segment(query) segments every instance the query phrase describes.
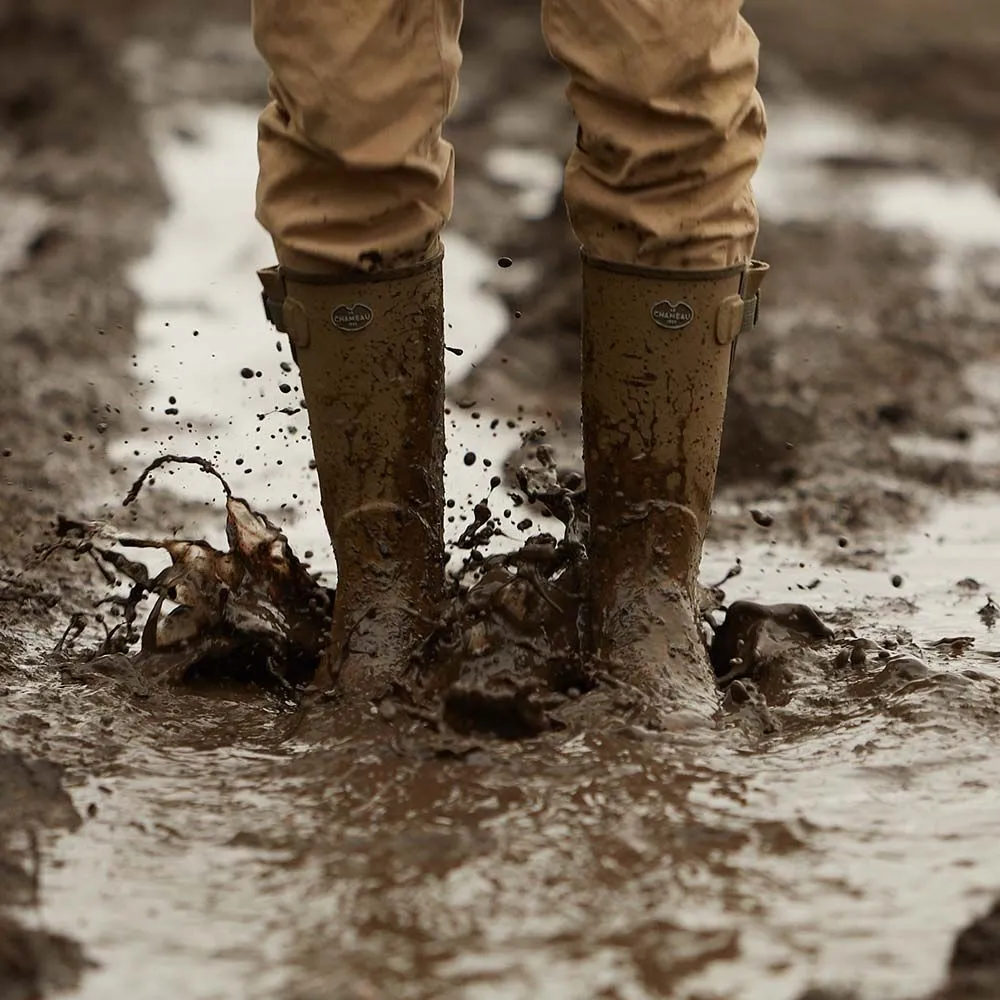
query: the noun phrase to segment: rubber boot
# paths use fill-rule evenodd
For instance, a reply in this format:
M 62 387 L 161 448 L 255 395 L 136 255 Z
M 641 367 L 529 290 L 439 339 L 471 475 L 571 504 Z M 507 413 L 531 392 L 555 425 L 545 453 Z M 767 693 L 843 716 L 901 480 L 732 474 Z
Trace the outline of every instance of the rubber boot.
M 378 699 L 399 675 L 426 631 L 443 587 L 444 342 L 441 256 L 406 269 L 370 274 L 348 271 L 338 275 L 297 274 L 279 267 L 260 271 L 266 313 L 278 328 L 288 334 L 299 369 L 307 408 L 325 518 L 333 546 L 338 573 L 330 646 L 316 682 L 323 687 L 337 686 L 348 697 Z
M 589 545 L 591 649 L 598 663 L 640 695 L 642 723 L 677 729 L 713 715 L 717 708 L 714 680 L 702 635 L 698 601 L 698 570 L 713 497 L 732 355 L 737 337 L 757 323 L 760 285 L 768 265 L 758 262 L 716 271 L 673 271 L 622 265 L 584 256 L 583 299 L 583 417 L 585 470 L 591 523 Z

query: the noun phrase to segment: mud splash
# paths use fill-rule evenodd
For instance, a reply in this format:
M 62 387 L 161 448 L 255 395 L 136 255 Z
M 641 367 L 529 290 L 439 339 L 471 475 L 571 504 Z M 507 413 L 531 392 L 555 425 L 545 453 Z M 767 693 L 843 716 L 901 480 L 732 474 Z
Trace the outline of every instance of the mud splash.
M 104 522 L 59 521 L 58 540 L 39 554 L 42 562 L 64 551 L 95 562 L 112 591 L 97 602 L 98 614 L 75 613 L 54 651 L 64 661 L 64 675 L 80 681 L 95 673 L 127 682 L 131 693 L 148 696 L 154 685 L 229 681 L 273 691 L 294 707 L 317 673 L 328 640 L 337 594 L 322 587 L 293 552 L 287 538 L 267 517 L 236 496 L 216 468 L 204 458 L 167 455 L 154 460 L 139 476 L 122 503 L 128 508 L 155 473 L 171 465 L 194 465 L 220 485 L 225 497 L 227 551 L 218 550 L 204 540 L 146 539 L 120 533 Z M 537 533 L 512 552 L 483 555 L 503 523 L 486 498 L 475 506 L 474 519 L 454 545 L 463 558 L 408 669 L 377 708 L 387 722 L 401 709 L 440 731 L 518 738 L 581 725 L 603 728 L 647 707 L 645 694 L 589 663 L 585 654 L 588 521 L 585 495 L 578 474 L 560 472 L 548 447 L 534 449 L 538 464 L 518 471 L 524 502 L 542 505 L 562 523 L 563 537 Z M 768 689 L 772 701 L 788 684 L 782 668 L 803 640 L 830 640 L 834 634 L 807 606 L 790 604 L 768 607 L 743 601 L 726 610 L 720 587 L 704 593 L 703 614 L 719 684 L 727 689 L 729 705 L 748 718 L 754 707 L 756 728 L 775 728 L 757 691 Z M 171 563 L 157 574 L 127 553 L 135 549 L 167 553 Z M 75 652 L 97 624 L 105 632 L 96 647 Z M 312 702 L 312 732 L 326 725 L 323 708 Z M 137 620 L 148 597 L 153 602 L 140 629 Z M 724 613 L 717 626 L 709 613 Z
M 44 559 L 63 548 L 77 557 L 92 556 L 110 586 L 119 589 L 97 603 L 110 611 L 97 617 L 105 633 L 94 655 L 83 656 L 87 669 L 108 675 L 130 675 L 138 685 L 189 681 L 205 675 L 275 688 L 287 697 L 314 674 L 329 633 L 334 595 L 323 589 L 305 569 L 278 528 L 233 492 L 214 467 L 204 459 L 162 455 L 144 471 L 123 501 L 123 507 L 135 501 L 151 472 L 172 464 L 196 465 L 220 484 L 225 494 L 227 551 L 219 551 L 204 540 L 165 539 L 151 540 L 118 534 L 102 522 L 81 523 L 63 519 L 58 526 L 59 541 L 42 553 Z M 120 550 L 161 550 L 169 556 L 171 565 L 155 575 L 143 564 Z M 55 652 L 67 654 L 87 624 L 85 615 L 75 615 Z M 136 628 L 139 607 L 149 596 L 154 600 L 140 633 Z M 140 645 L 136 655 L 130 655 L 137 640 Z

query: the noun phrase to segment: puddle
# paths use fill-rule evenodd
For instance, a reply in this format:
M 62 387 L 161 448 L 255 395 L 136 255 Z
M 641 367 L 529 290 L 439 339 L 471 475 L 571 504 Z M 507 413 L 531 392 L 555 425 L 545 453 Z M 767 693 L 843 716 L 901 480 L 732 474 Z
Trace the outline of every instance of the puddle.
M 959 441 L 929 437 L 921 435 L 898 435 L 893 438 L 893 447 L 901 454 L 913 457 L 944 461 L 957 461 L 980 465 L 993 465 L 1000 464 L 1000 433 L 995 432 L 975 433 L 968 441 Z
M 768 146 L 753 185 L 764 216 L 774 221 L 821 220 L 848 218 L 866 222 L 877 228 L 918 231 L 946 247 L 1000 247 L 1000 194 L 983 180 L 948 176 L 922 164 L 930 156 L 928 138 L 908 130 L 876 124 L 850 111 L 810 100 L 791 104 L 774 103 L 769 109 Z
M 775 103 L 769 107 L 768 146 L 753 185 L 763 217 L 778 222 L 844 220 L 860 221 L 875 228 L 920 234 L 937 244 L 938 258 L 929 276 L 933 288 L 942 293 L 957 292 L 969 277 L 961 268 L 970 250 L 1000 250 L 1000 193 L 980 179 L 952 176 L 927 164 L 941 158 L 927 136 L 906 129 L 877 124 L 850 111 L 809 99 L 787 104 Z
M 599 736 L 491 747 L 463 758 L 419 756 L 405 747 L 349 738 L 329 750 L 267 749 L 271 720 L 256 706 L 229 712 L 199 701 L 163 721 L 155 746 L 143 735 L 94 782 L 74 791 L 79 809 L 97 800 L 98 816 L 59 844 L 45 883 L 49 922 L 81 940 L 103 966 L 86 980 L 80 998 L 317 998 L 590 998 L 606 989 L 609 996 L 787 1000 L 812 981 L 863 984 L 866 995 L 892 999 L 922 994 L 940 976 L 954 933 L 1000 884 L 994 837 L 1000 818 L 996 682 L 1000 641 L 975 612 L 1000 588 L 1000 512 L 993 496 L 944 505 L 918 532 L 888 542 L 873 571 L 824 564 L 815 550 L 760 544 L 709 550 L 703 576 L 719 579 L 737 557 L 745 569 L 726 587 L 731 598 L 808 601 L 824 612 L 856 608 L 858 628 L 909 629 L 934 668 L 953 676 L 974 665 L 982 679 L 833 704 L 752 752 L 736 742 L 687 747 Z M 214 457 L 237 491 L 260 503 L 270 497 L 298 550 L 313 549 L 318 569 L 331 566 L 301 416 L 272 412 L 297 400 L 297 387 L 285 394 L 276 337 L 260 316 L 254 267 L 271 260 L 267 240 L 252 221 L 254 117 L 242 107 L 198 111 L 190 138 L 163 136 L 156 152 L 175 207 L 134 281 L 146 301 L 137 364 L 150 431 L 120 446 L 119 460 L 135 470 L 164 449 Z M 879 199 L 880 183 L 914 194 L 895 174 L 832 180 L 816 159 L 839 152 L 871 151 L 871 133 L 811 112 L 773 110 L 772 149 L 758 189 L 766 213 L 827 218 L 843 209 L 933 233 L 934 219 Z M 491 348 L 508 322 L 502 306 L 481 291 L 496 262 L 456 234 L 448 238 L 448 343 L 466 352 L 448 363 L 454 381 Z M 519 437 L 500 414 L 453 408 L 448 475 L 452 497 L 480 496 L 496 463 Z M 958 660 L 932 646 L 941 637 L 970 636 L 976 644 Z M 215 486 L 193 474 L 183 480 L 184 496 L 217 500 Z
M 1000 364 L 983 362 L 970 365 L 966 371 L 966 382 L 972 393 L 984 401 L 1000 409 Z
M 995 529 L 1000 520 L 1000 503 L 992 493 L 945 503 L 914 531 L 889 539 L 872 558 L 875 569 L 861 569 L 836 562 L 854 551 L 851 543 L 841 550 L 832 542 L 826 554 L 812 547 L 767 543 L 710 546 L 701 571 L 705 580 L 719 580 L 737 560 L 743 565 L 741 574 L 726 584 L 727 598 L 769 602 L 804 601 L 824 615 L 847 609 L 855 612 L 860 627 L 902 628 L 911 631 L 919 642 L 932 642 L 945 636 L 970 636 L 983 651 L 988 668 L 1000 670 L 1000 633 L 987 628 L 975 612 L 986 603 L 987 594 L 1000 594 L 1000 540 Z M 979 587 L 957 586 L 972 578 Z
M 957 461 L 982 467 L 997 466 L 1000 472 L 1000 369 L 995 362 L 978 362 L 968 366 L 963 374 L 966 387 L 973 398 L 971 402 L 953 415 L 956 426 L 963 432 L 955 438 L 934 438 L 923 435 L 895 435 L 892 441 L 893 447 L 902 455 L 942 462 Z

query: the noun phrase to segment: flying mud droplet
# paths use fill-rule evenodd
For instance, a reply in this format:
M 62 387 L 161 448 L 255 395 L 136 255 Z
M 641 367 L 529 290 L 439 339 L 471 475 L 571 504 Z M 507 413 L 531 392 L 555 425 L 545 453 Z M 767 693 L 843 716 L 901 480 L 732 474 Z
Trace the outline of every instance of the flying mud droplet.
M 756 524 L 763 528 L 770 528 L 774 522 L 775 517 L 754 507 L 749 513 Z
M 891 579 L 891 583 L 894 588 L 899 588 L 903 586 L 904 581 L 903 577 L 899 574 L 894 574 Z
M 502 256 L 498 259 L 497 263 L 499 267 L 504 269 L 509 268 L 513 265 L 513 261 L 510 257 Z
M 993 597 L 988 595 L 986 604 L 977 611 L 978 616 L 987 630 L 992 630 L 1000 618 L 1000 606 L 995 601 Z

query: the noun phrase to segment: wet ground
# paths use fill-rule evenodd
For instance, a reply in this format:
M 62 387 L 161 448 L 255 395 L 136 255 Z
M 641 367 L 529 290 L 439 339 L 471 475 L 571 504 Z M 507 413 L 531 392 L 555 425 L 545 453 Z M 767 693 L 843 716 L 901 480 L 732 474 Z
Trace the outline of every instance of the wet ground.
M 254 112 L 264 90 L 237 4 L 97 3 L 84 22 L 72 3 L 45 0 L 0 11 L 0 260 L 6 303 L 0 314 L 0 732 L 0 998 L 67 990 L 77 997 L 789 997 L 816 985 L 873 998 L 1000 997 L 997 918 L 984 920 L 1000 887 L 997 735 L 1000 470 L 1000 210 L 996 166 L 1000 15 L 988 1 L 843 3 L 820 11 L 782 0 L 757 0 L 750 12 L 764 38 L 772 143 L 757 186 L 765 222 L 760 254 L 772 262 L 763 328 L 740 344 L 717 515 L 702 574 L 734 600 L 809 603 L 836 630 L 833 640 L 793 645 L 776 626 L 758 631 L 752 675 L 729 688 L 727 724 L 716 734 L 650 739 L 628 728 L 576 729 L 513 742 L 433 730 L 408 716 L 340 719 L 318 743 L 274 685 L 164 685 L 119 657 L 89 667 L 80 656 L 104 640 L 93 605 L 113 591 L 89 554 L 37 557 L 60 513 L 147 537 L 223 537 L 220 484 L 192 467 L 162 474 L 136 505 L 119 503 L 140 468 L 163 452 L 204 455 L 283 531 L 316 571 L 330 571 L 296 385 L 258 311 L 253 268 L 270 257 L 251 216 Z M 451 129 L 463 166 L 447 264 L 451 412 L 449 475 L 456 538 L 496 474 L 500 516 L 523 431 L 541 425 L 562 462 L 576 463 L 576 255 L 558 206 L 558 161 L 574 138 L 557 71 L 535 37 L 536 4 L 518 1 L 499 14 L 471 5 L 464 97 Z M 512 511 L 500 549 L 557 522 L 526 506 Z

